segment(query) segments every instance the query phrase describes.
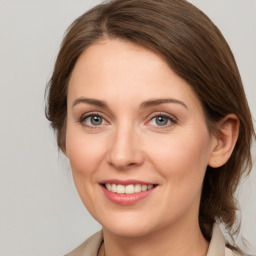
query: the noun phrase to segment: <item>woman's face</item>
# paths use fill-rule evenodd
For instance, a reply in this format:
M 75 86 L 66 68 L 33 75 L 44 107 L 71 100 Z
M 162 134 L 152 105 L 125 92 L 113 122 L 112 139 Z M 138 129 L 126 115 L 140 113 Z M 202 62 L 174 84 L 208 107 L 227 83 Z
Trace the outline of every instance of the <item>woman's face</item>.
M 102 224 L 105 229 L 118 235 L 127 236 L 141 236 L 168 227 L 172 228 L 176 225 L 185 225 L 198 222 L 198 213 L 202 184 L 206 168 L 213 149 L 213 138 L 208 132 L 201 104 L 187 83 L 172 71 L 163 59 L 151 51 L 137 45 L 119 40 L 107 40 L 91 46 L 80 56 L 71 76 L 68 92 L 68 106 L 66 140 L 66 154 L 70 161 L 75 184 L 82 201 L 94 218 Z

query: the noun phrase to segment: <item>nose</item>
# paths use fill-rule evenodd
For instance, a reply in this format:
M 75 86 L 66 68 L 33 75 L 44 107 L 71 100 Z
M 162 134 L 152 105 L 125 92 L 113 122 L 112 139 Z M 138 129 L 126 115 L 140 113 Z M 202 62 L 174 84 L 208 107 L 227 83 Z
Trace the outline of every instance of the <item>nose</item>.
M 111 145 L 108 155 L 108 163 L 115 168 L 119 170 L 124 170 L 128 169 L 132 167 L 136 167 L 142 165 L 144 161 L 144 158 L 143 153 L 141 149 L 141 143 L 140 145 L 139 135 L 135 132 L 133 128 L 124 127 L 120 127 L 120 128 L 116 130 L 112 138 Z

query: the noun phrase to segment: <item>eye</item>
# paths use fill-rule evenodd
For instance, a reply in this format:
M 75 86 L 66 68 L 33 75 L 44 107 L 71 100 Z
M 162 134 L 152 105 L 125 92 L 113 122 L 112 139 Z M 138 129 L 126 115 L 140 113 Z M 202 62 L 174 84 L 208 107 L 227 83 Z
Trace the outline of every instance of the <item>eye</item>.
M 165 114 L 160 114 L 162 115 L 157 115 L 151 118 L 149 122 L 150 125 L 157 126 L 168 126 L 172 124 L 175 124 L 176 122 L 173 118 Z
M 85 125 L 93 127 L 97 126 L 104 125 L 107 123 L 103 117 L 97 114 L 92 114 L 85 116 L 81 118 L 81 123 L 85 124 Z

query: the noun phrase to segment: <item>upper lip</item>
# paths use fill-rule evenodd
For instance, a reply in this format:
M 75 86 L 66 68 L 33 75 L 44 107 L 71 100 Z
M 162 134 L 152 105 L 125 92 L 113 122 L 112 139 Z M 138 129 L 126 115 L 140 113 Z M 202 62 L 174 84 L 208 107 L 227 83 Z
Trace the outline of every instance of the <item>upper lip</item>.
M 107 180 L 103 180 L 98 183 L 103 184 L 115 184 L 126 185 L 133 184 L 150 185 L 155 185 L 155 183 L 144 181 L 132 179 L 124 180 L 113 179 L 109 179 Z

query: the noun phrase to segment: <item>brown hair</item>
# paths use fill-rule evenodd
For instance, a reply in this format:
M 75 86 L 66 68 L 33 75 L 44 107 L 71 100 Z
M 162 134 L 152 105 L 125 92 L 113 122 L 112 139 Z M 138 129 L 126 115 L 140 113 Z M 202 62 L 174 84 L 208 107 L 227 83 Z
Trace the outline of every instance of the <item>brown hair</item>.
M 252 119 L 237 66 L 230 48 L 219 30 L 205 14 L 191 4 L 183 0 L 114 0 L 99 5 L 90 10 L 74 21 L 67 31 L 57 58 L 52 76 L 48 85 L 48 102 L 46 108 L 46 116 L 50 121 L 52 126 L 57 133 L 57 141 L 60 148 L 65 150 L 65 137 L 67 106 L 67 90 L 70 76 L 78 58 L 87 47 L 96 42 L 108 38 L 118 38 L 138 44 L 152 50 L 164 58 L 172 70 L 189 83 L 201 102 L 204 110 L 209 130 L 213 133 L 216 122 L 230 113 L 236 114 L 240 121 L 239 136 L 232 155 L 225 165 L 215 169 L 208 167 L 206 171 L 202 192 L 199 215 L 199 222 L 203 234 L 209 241 L 211 236 L 211 229 L 209 229 L 216 220 L 224 223 L 231 237 L 240 229 L 232 229 L 237 223 L 237 205 L 234 194 L 240 179 L 243 174 L 251 170 L 252 164 L 250 151 L 252 140 L 255 135 Z M 240 251 L 237 245 L 227 244 L 231 248 Z

